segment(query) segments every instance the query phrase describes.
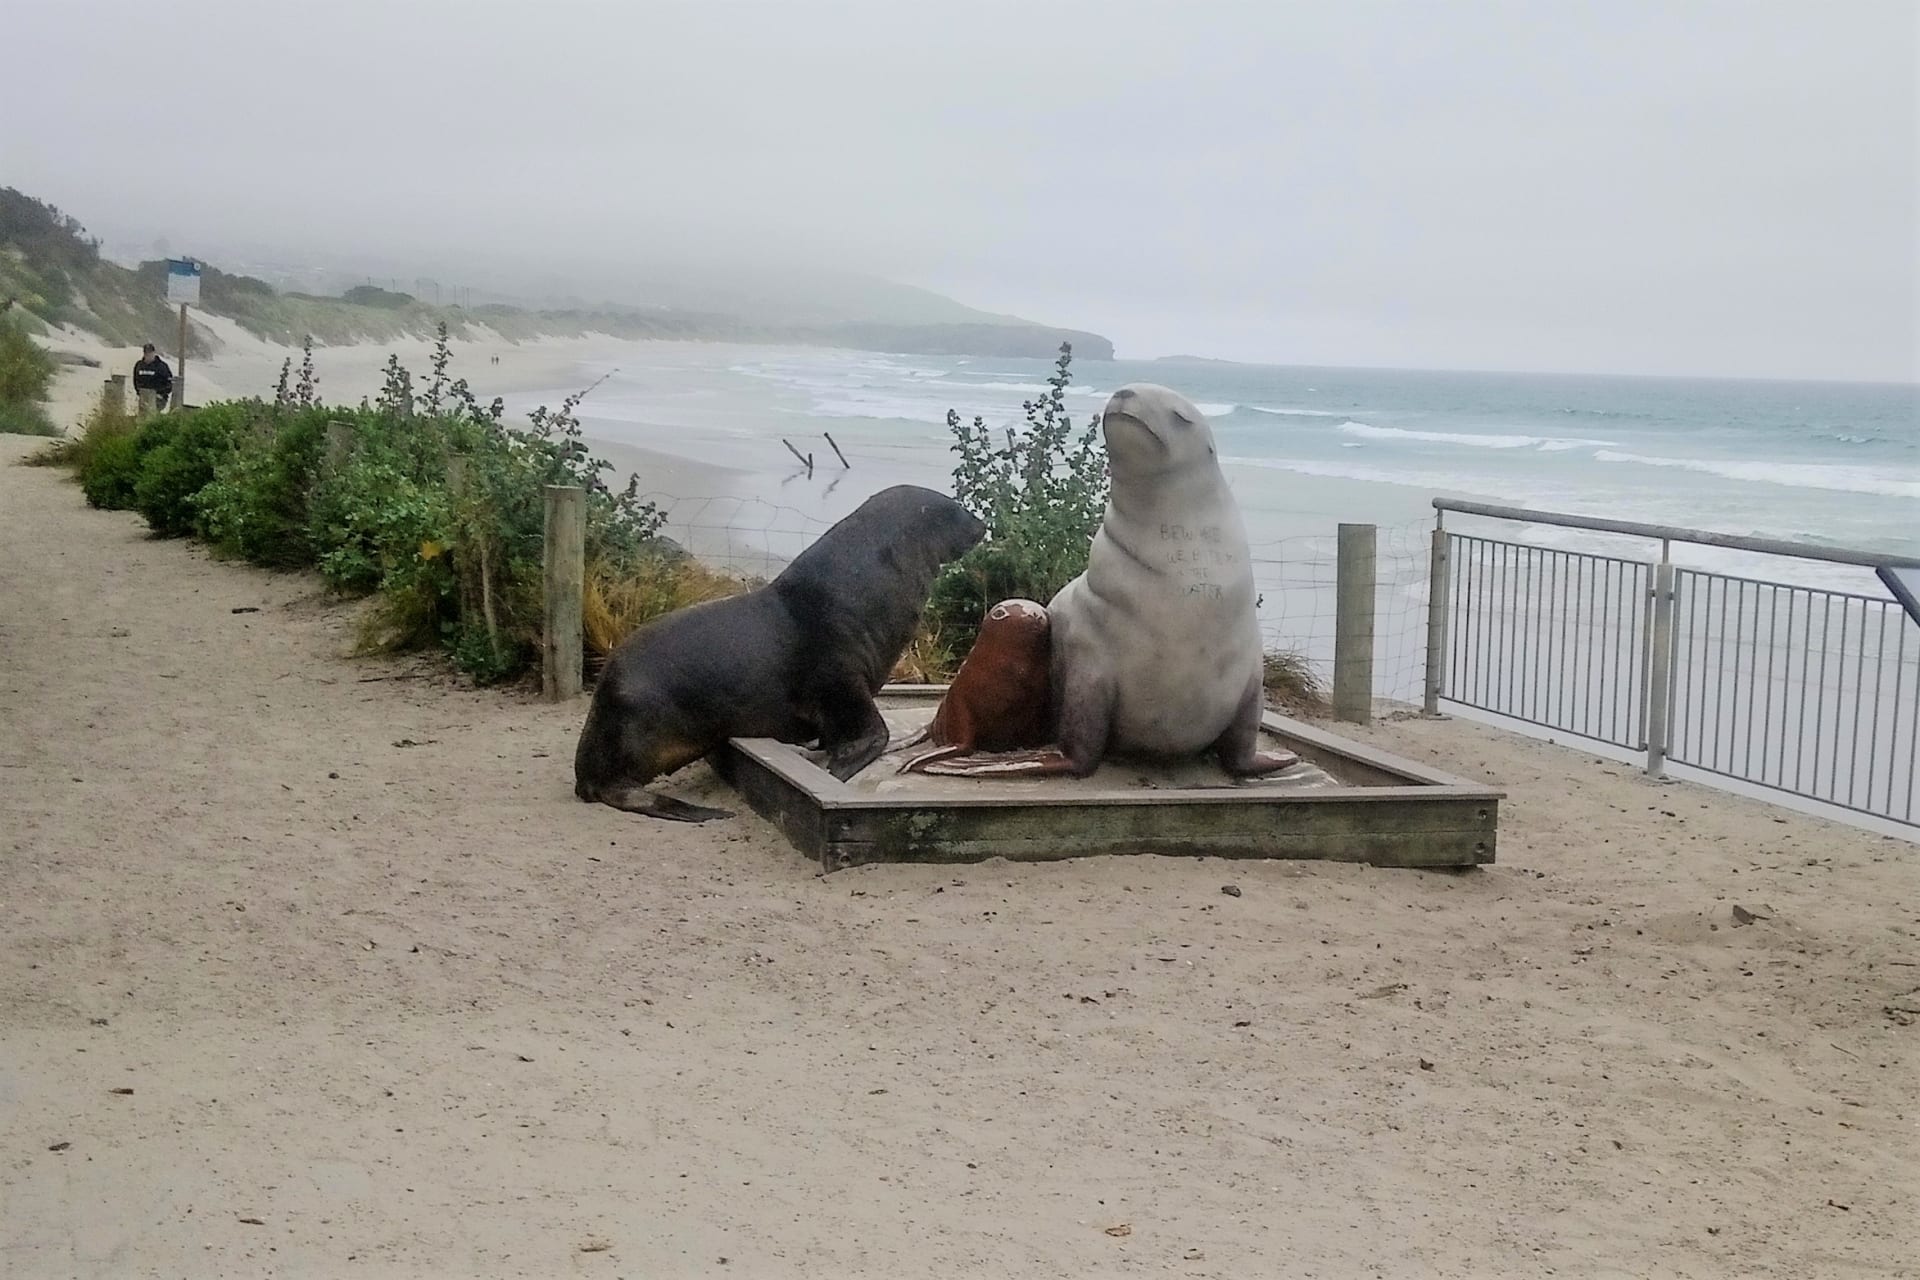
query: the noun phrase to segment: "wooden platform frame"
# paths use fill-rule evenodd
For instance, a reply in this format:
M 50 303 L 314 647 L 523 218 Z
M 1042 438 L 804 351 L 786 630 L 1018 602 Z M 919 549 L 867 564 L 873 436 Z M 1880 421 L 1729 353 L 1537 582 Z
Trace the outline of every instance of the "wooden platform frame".
M 984 781 L 979 796 L 874 795 L 839 782 L 796 747 L 769 739 L 735 739 L 716 757 L 716 765 L 751 807 L 829 871 L 874 862 L 968 863 L 999 857 L 1026 862 L 1114 854 L 1339 860 L 1395 867 L 1458 868 L 1494 862 L 1501 790 L 1475 784 L 1270 712 L 1262 728 L 1281 744 L 1350 785 L 1302 791 L 1233 786 L 1194 789 L 1085 791 L 1069 796 L 1008 795 Z M 883 701 L 939 697 L 943 686 L 887 686 Z

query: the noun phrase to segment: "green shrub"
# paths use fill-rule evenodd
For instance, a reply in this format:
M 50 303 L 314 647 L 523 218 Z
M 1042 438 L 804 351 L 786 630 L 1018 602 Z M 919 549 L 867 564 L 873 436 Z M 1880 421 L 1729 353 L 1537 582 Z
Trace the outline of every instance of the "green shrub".
M 135 486 L 140 476 L 141 458 L 136 435 L 129 431 L 105 435 L 89 451 L 78 471 L 78 478 L 89 505 L 102 509 L 117 510 L 132 508 L 134 501 Z
M 373 647 L 438 645 L 481 681 L 509 678 L 527 669 L 537 654 L 541 607 L 545 484 L 578 485 L 587 492 L 586 552 L 604 581 L 685 556 L 658 534 L 663 515 L 637 497 L 637 483 L 612 491 L 602 477 L 611 465 L 590 456 L 575 412 L 585 390 L 552 411 L 538 409 L 525 429 L 507 426 L 501 401 L 481 406 L 463 381 L 450 379 L 450 341 L 443 325 L 430 374 L 417 391 L 411 374 L 393 359 L 380 401 L 352 410 L 321 407 L 309 358 L 296 385 L 290 363 L 275 402 L 229 402 L 147 419 L 134 432 L 124 417 L 98 415 L 85 434 L 49 460 L 76 464 L 98 505 L 133 505 L 163 534 L 198 533 L 222 550 L 271 567 L 315 566 L 335 589 L 378 593 L 365 639 Z M 337 421 L 351 428 L 347 447 L 336 457 L 328 428 Z M 464 477 L 456 494 L 449 476 L 456 466 Z
M 235 438 L 233 450 L 216 466 L 214 479 L 195 496 L 202 532 L 218 549 L 271 568 L 294 568 L 314 564 L 316 554 L 310 530 L 309 496 L 325 451 L 328 421 L 355 416 L 319 408 L 289 409 L 262 407 L 261 412 Z
M 0 403 L 0 434 L 10 434 L 53 437 L 60 435 L 60 431 L 42 406 L 31 402 Z
M 1063 342 L 1046 394 L 1025 405 L 1026 430 L 1006 432 L 1004 445 L 998 444 L 981 417 L 963 425 L 957 412 L 949 411 L 947 422 L 960 460 L 954 472 L 956 498 L 989 527 L 990 537 L 947 568 L 935 583 L 927 614 L 927 633 L 938 637 L 950 670 L 971 649 L 986 609 L 1005 598 L 1024 597 L 1046 604 L 1061 587 L 1085 570 L 1092 538 L 1102 521 L 1109 486 L 1098 415 L 1076 438 L 1064 400 L 1070 381 L 1071 347 Z
M 226 402 L 188 411 L 157 416 L 144 421 L 135 442 L 142 456 L 139 478 L 135 485 L 134 504 L 156 532 L 164 536 L 181 536 L 201 531 L 196 495 L 212 481 L 220 464 L 232 453 L 236 439 L 246 428 L 258 402 Z
M 0 315 L 0 406 L 36 405 L 45 400 L 56 371 L 56 364 L 51 354 L 30 337 L 23 325 L 10 316 Z

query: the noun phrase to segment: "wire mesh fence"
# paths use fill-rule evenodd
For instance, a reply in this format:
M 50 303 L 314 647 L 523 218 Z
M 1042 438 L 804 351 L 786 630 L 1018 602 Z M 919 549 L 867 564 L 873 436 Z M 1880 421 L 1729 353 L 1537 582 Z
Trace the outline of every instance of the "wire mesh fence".
M 1330 527 L 1325 533 L 1286 537 L 1251 544 L 1258 619 L 1266 648 L 1303 656 L 1323 685 L 1331 685 L 1336 638 L 1337 530 Z M 705 564 L 753 580 L 769 579 L 832 524 L 801 509 L 756 498 L 730 496 L 688 497 L 651 493 L 646 495 L 667 517 L 663 531 Z M 1418 703 L 1424 676 L 1430 526 L 1422 521 L 1378 528 L 1375 560 L 1374 691 L 1377 698 Z
M 1331 685 L 1336 642 L 1337 598 L 1337 528 L 1322 534 L 1294 536 L 1252 545 L 1258 617 L 1267 649 L 1303 655 L 1323 684 Z M 1424 678 L 1430 525 L 1422 522 L 1377 527 L 1375 552 L 1373 688 L 1375 698 L 1418 704 Z

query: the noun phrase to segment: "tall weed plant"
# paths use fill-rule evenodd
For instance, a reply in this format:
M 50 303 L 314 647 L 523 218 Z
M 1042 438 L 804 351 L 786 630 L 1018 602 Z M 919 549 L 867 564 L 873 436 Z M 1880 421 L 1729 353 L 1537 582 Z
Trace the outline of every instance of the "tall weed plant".
M 969 425 L 952 409 L 946 419 L 959 460 L 954 469 L 955 497 L 989 527 L 989 537 L 953 564 L 936 581 L 928 611 L 928 634 L 937 637 L 949 672 L 972 647 L 986 608 L 1004 599 L 1023 596 L 1043 603 L 1085 569 L 1092 539 L 1103 517 L 1110 485 L 1098 414 L 1077 433 L 1064 401 L 1071 382 L 1071 346 L 1063 342 L 1044 395 L 1024 404 L 1025 427 L 997 434 L 977 415 Z

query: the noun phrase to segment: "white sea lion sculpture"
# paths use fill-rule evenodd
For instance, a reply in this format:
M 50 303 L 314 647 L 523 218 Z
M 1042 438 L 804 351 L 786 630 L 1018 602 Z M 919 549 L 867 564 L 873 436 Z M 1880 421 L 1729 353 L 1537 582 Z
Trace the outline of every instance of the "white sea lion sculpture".
M 1178 393 L 1154 384 L 1131 384 L 1113 393 L 1101 418 L 1112 478 L 1109 501 L 1084 573 L 1064 586 L 1047 605 L 1051 632 L 1051 718 L 1058 749 L 1013 754 L 994 760 L 941 761 L 924 766 L 925 772 L 985 776 L 1089 775 L 1108 756 L 1172 760 L 1211 751 L 1230 775 L 1255 776 L 1290 767 L 1298 757 L 1259 749 L 1259 727 L 1264 705 L 1263 659 L 1249 549 L 1243 520 L 1221 470 L 1211 427 L 1197 408 Z

